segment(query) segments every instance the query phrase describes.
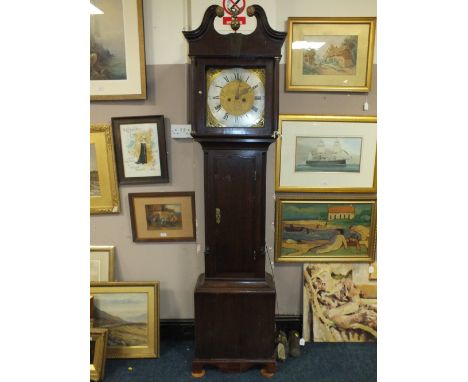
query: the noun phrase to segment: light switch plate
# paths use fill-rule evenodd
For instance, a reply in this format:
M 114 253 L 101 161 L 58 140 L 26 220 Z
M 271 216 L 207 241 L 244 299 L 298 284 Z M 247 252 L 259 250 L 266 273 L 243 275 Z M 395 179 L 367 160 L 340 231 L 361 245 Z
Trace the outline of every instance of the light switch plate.
M 171 138 L 192 138 L 191 134 L 191 125 L 189 124 L 174 124 L 172 125 L 171 126 Z

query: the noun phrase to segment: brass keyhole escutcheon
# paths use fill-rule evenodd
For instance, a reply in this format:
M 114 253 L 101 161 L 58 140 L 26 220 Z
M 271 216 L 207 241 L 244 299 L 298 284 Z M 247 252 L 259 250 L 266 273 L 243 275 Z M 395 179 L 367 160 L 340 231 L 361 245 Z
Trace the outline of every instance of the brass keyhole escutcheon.
M 219 224 L 221 223 L 221 212 L 220 208 L 216 208 L 215 211 L 216 219 L 216 223 Z

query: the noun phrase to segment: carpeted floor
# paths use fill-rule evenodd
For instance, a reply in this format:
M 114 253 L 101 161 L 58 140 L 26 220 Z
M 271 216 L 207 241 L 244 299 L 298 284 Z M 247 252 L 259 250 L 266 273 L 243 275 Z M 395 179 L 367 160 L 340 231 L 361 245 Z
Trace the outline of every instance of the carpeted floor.
M 289 358 L 284 362 L 278 362 L 278 371 L 271 379 L 271 381 L 282 382 L 372 382 L 377 380 L 377 343 L 308 343 L 305 347 L 301 347 L 301 356 L 297 358 Z M 193 341 L 162 341 L 161 346 L 161 357 L 157 359 L 129 359 L 119 360 L 115 359 L 107 360 L 104 382 L 151 382 L 162 381 L 166 382 L 193 381 L 198 380 L 191 377 L 191 363 L 193 355 Z M 213 368 L 206 368 L 206 375 L 198 381 L 203 382 L 218 382 L 231 381 L 248 382 L 269 380 L 260 375 L 260 370 L 256 368 L 243 373 L 227 374 Z

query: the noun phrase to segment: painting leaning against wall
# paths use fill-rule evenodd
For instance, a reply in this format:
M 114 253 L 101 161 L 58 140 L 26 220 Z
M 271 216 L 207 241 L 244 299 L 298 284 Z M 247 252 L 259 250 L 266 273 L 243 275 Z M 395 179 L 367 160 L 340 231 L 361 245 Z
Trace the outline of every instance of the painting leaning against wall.
M 303 270 L 303 284 L 304 288 L 303 299 L 303 337 L 307 341 L 321 342 L 372 342 L 377 340 L 377 287 L 375 282 L 368 282 L 368 264 L 305 264 Z

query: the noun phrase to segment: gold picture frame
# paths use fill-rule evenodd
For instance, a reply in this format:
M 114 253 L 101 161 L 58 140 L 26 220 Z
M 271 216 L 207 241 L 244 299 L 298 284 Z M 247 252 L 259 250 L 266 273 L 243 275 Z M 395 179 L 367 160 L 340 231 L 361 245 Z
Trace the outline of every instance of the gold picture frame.
M 90 380 L 96 382 L 104 379 L 105 369 L 106 355 L 108 335 L 108 330 L 101 328 L 95 328 L 91 327 L 90 330 Z
M 376 164 L 377 142 L 377 116 L 343 116 L 321 115 L 280 115 L 278 126 L 279 135 L 276 144 L 275 173 L 275 191 L 281 192 L 375 193 L 377 188 Z
M 104 282 L 100 283 L 92 282 L 90 290 L 93 300 L 94 311 L 93 316 L 94 327 L 99 327 L 109 329 L 108 337 L 107 358 L 157 358 L 160 354 L 159 313 L 159 281 L 151 282 Z
M 145 57 L 145 47 L 142 0 L 123 0 L 119 1 L 99 0 L 93 0 L 94 5 L 104 13 L 90 15 L 90 24 L 91 28 L 90 35 L 90 89 L 91 101 L 114 100 L 147 99 Z
M 114 268 L 115 246 L 90 246 L 90 282 L 109 282 L 114 281 Z
M 377 261 L 374 261 L 369 267 L 369 280 L 374 281 L 378 280 L 377 279 Z
M 377 204 L 375 195 L 325 195 L 301 196 L 276 196 L 276 214 L 275 225 L 276 229 L 275 252 L 275 262 L 327 262 L 334 263 L 363 262 L 370 263 L 375 260 L 376 248 L 376 236 Z
M 322 91 L 345 92 L 369 92 L 371 88 L 376 22 L 376 17 L 360 17 L 338 18 L 325 17 L 313 18 L 292 17 L 288 19 L 288 35 L 285 91 Z
M 90 210 L 91 214 L 97 214 L 120 213 L 120 203 L 114 156 L 114 149 L 110 124 L 91 124 L 90 141 Z

